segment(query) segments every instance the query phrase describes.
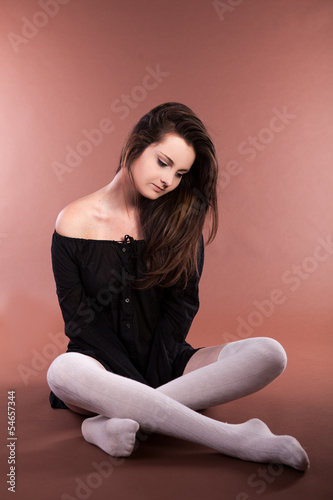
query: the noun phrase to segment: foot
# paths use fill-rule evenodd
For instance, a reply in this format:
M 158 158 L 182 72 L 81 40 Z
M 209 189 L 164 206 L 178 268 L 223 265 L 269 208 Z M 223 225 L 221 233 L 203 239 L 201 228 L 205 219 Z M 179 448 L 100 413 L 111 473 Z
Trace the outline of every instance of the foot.
M 241 451 L 237 453 L 237 457 L 246 460 L 261 462 L 272 462 L 285 464 L 299 470 L 304 471 L 309 468 L 309 460 L 305 451 L 297 440 L 291 436 L 285 435 L 277 436 L 272 433 L 265 423 L 258 419 L 252 419 L 244 423 L 237 425 L 236 433 L 241 440 Z
M 130 456 L 134 448 L 136 433 L 139 428 L 139 424 L 133 420 L 129 419 L 109 418 L 99 415 L 98 416 L 85 419 L 82 424 L 81 429 L 84 439 L 88 442 L 97 446 L 110 455 L 116 457 L 125 457 Z

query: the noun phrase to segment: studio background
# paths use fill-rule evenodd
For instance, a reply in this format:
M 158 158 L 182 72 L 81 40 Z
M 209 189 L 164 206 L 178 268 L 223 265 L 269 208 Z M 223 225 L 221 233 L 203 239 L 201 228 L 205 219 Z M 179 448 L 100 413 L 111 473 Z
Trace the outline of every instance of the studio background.
M 222 1 L 90 0 L 0 0 L 1 33 L 0 126 L 1 147 L 0 250 L 1 281 L 0 304 L 3 443 L 6 439 L 6 394 L 9 389 L 17 390 L 19 450 L 18 459 L 23 466 L 31 455 L 42 463 L 42 455 L 53 456 L 56 437 L 45 450 L 38 442 L 38 424 L 31 422 L 48 403 L 45 376 L 52 359 L 66 349 L 62 318 L 57 301 L 50 259 L 51 239 L 57 214 L 65 205 L 110 183 L 116 170 L 122 143 L 133 124 L 151 108 L 165 101 L 181 101 L 193 109 L 205 123 L 215 143 L 220 164 L 219 195 L 220 228 L 214 243 L 206 247 L 206 261 L 200 287 L 201 306 L 187 340 L 195 346 L 212 345 L 253 336 L 272 336 L 285 346 L 289 361 L 286 372 L 263 393 L 230 405 L 225 411 L 238 422 L 255 416 L 276 422 L 275 433 L 295 435 L 307 449 L 313 466 L 301 479 L 289 469 L 269 483 L 259 497 L 281 498 L 328 499 L 332 493 L 326 464 L 331 460 L 332 426 L 332 347 L 333 235 L 332 224 L 333 60 L 333 3 L 329 0 L 230 0 Z M 201 498 L 198 492 L 208 487 L 208 498 L 221 498 L 216 485 L 229 469 L 201 468 L 198 450 L 196 469 L 183 471 L 186 480 L 196 477 L 180 497 L 173 491 L 173 498 Z M 238 469 L 240 461 L 232 461 L 234 470 L 226 499 L 250 500 L 260 494 L 247 481 L 257 464 Z M 87 477 L 91 456 L 83 473 L 77 466 L 57 482 L 57 499 L 65 492 L 75 494 L 74 476 Z M 137 498 L 165 498 L 157 483 L 147 489 L 148 479 Z M 22 469 L 17 498 L 27 498 L 28 475 Z M 46 410 L 53 422 L 43 432 L 58 434 L 51 408 Z M 127 475 L 124 465 L 112 477 L 113 484 Z M 43 498 L 44 479 L 40 478 L 35 498 Z M 24 419 L 24 397 L 31 412 L 28 425 Z M 4 447 L 0 473 L 7 471 L 7 456 Z M 31 406 L 34 388 L 39 387 L 38 404 Z M 91 497 L 102 498 L 107 481 Z M 125 486 L 117 498 L 133 498 Z M 150 461 L 141 471 L 141 479 L 149 475 Z M 168 472 L 167 487 L 175 488 Z M 74 427 L 70 416 L 61 416 Z

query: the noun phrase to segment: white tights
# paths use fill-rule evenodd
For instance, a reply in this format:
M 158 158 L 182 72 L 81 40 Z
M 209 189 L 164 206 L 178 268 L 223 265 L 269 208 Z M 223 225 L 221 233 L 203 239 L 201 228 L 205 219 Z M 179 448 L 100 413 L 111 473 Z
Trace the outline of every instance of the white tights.
M 133 451 L 136 433 L 140 426 L 143 431 L 159 433 L 188 440 L 205 445 L 230 456 L 257 462 L 269 462 L 282 463 L 300 470 L 306 470 L 309 465 L 307 454 L 296 439 L 290 436 L 275 436 L 263 422 L 255 418 L 241 424 L 231 424 L 220 422 L 197 413 L 196 410 L 223 403 L 245 396 L 261 389 L 282 373 L 286 365 L 286 355 L 280 344 L 271 338 L 252 338 L 227 344 L 219 354 L 217 361 L 186 374 L 156 389 L 107 371 L 99 362 L 88 356 L 78 353 L 65 353 L 55 359 L 48 370 L 47 378 L 51 390 L 66 403 L 96 413 L 96 417 L 85 419 L 82 425 L 82 434 L 87 441 L 96 445 L 112 456 L 128 456 Z

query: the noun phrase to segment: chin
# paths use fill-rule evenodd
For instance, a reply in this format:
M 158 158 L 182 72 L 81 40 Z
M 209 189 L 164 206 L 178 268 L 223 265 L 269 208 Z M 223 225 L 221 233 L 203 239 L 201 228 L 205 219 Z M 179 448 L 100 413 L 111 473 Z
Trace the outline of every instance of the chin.
M 149 194 L 143 195 L 142 195 L 144 198 L 149 199 L 153 201 L 161 197 L 163 195 L 161 194 L 157 193 L 154 195 L 155 194 L 151 195 Z M 165 194 L 164 192 L 163 194 Z
M 140 195 L 145 198 L 148 199 L 152 200 L 152 201 L 157 199 L 166 194 L 168 194 L 165 192 L 161 192 L 159 193 L 152 190 L 151 192 L 149 189 L 149 191 L 142 192 L 144 191 L 139 192 Z

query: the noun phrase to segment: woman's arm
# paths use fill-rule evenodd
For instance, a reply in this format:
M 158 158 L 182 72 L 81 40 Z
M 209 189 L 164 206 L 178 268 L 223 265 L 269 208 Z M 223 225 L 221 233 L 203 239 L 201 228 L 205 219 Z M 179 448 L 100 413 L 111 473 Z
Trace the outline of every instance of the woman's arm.
M 184 343 L 194 318 L 199 308 L 199 281 L 202 273 L 204 258 L 204 247 L 203 240 L 201 237 L 198 253 L 198 272 L 190 279 L 186 288 L 180 292 L 173 288 L 165 289 L 163 293 L 160 312 L 154 334 L 154 339 L 151 351 L 149 365 L 146 376 L 151 386 L 157 387 L 169 381 L 174 377 L 173 368 L 173 363 L 176 358 L 180 348 Z
M 183 341 L 186 337 L 195 316 L 199 308 L 199 282 L 202 274 L 204 261 L 204 247 L 203 238 L 201 237 L 198 248 L 198 271 L 189 281 L 186 288 L 182 291 L 179 291 L 174 287 L 165 290 L 162 302 L 161 315 L 161 322 L 166 325 L 170 332 L 177 341 Z
M 52 256 L 52 265 L 56 286 L 56 290 L 60 307 L 65 324 L 65 333 L 72 341 L 79 335 L 83 335 L 89 329 L 89 323 L 86 312 L 89 310 L 89 301 L 85 293 L 81 280 L 78 262 L 79 256 L 79 248 L 76 240 L 62 235 L 55 231 L 52 238 L 51 254 Z

